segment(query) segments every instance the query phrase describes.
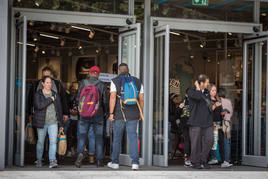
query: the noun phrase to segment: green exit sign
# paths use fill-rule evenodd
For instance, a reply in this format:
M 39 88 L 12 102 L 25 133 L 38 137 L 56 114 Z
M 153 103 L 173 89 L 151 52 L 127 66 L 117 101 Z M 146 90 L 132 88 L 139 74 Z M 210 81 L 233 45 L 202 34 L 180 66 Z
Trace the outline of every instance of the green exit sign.
M 208 0 L 192 0 L 192 5 L 197 5 L 204 6 L 208 6 Z

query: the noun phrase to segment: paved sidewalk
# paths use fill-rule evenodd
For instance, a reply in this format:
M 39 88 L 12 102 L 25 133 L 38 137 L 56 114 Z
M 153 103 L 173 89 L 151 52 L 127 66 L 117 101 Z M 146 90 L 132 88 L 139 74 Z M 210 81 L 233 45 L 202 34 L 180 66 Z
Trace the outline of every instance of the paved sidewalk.
M 190 178 L 199 179 L 221 179 L 225 178 L 230 179 L 268 179 L 268 169 L 266 168 L 253 167 L 243 166 L 235 166 L 231 168 L 226 169 L 222 169 L 217 166 L 212 167 L 212 169 L 208 170 L 195 170 L 191 168 L 186 168 L 182 166 L 173 166 L 165 168 L 159 167 L 148 167 L 142 166 L 139 171 L 131 171 L 129 167 L 124 166 L 120 166 L 120 170 L 112 170 L 106 167 L 102 168 L 97 168 L 93 165 L 85 165 L 78 169 L 70 165 L 68 166 L 60 166 L 60 168 L 54 169 L 48 169 L 48 166 L 38 169 L 33 166 L 27 166 L 22 168 L 18 167 L 9 168 L 2 172 L 0 172 L 0 179 L 54 179 L 52 178 L 61 179 L 73 179 L 82 178 L 91 179 L 95 178 L 100 179 L 121 179 L 125 178 L 130 179 L 165 179 L 163 178 L 173 179 L 177 178 L 182 179 L 192 179 Z

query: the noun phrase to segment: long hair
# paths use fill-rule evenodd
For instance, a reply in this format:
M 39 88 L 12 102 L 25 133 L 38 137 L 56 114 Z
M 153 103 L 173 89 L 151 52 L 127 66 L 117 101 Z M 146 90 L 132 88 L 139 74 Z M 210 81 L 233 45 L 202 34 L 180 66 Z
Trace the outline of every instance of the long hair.
M 210 84 L 208 87 L 209 93 L 209 95 L 211 91 L 214 86 L 216 88 L 216 92 L 215 99 L 220 102 L 221 100 L 219 96 L 218 97 L 217 86 L 214 84 Z

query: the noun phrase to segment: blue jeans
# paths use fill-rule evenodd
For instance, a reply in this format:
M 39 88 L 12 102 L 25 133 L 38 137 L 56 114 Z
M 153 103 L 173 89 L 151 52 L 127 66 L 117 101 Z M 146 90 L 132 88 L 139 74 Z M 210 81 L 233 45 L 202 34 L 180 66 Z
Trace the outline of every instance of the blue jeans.
M 168 145 L 168 152 L 171 153 L 172 151 L 173 141 L 175 136 L 174 133 L 171 132 L 171 122 L 169 122 L 168 125 L 168 140 L 169 138 Z
M 224 138 L 224 143 L 225 157 L 225 161 L 230 162 L 230 139 Z
M 87 118 L 82 118 L 82 116 L 78 122 L 78 150 L 77 148 L 78 154 L 79 154 L 84 152 L 85 144 L 86 137 L 89 136 L 90 128 L 92 125 L 94 131 L 96 147 L 96 159 L 99 160 L 103 160 L 103 131 L 104 125 L 103 127 L 103 120 L 100 120 L 101 117 L 95 118 L 97 117 Z M 98 121 L 102 121 L 102 122 L 96 122 Z M 94 148 L 95 150 L 95 147 Z
M 94 155 L 95 153 L 95 137 L 93 125 L 91 125 L 88 132 L 88 137 L 89 151 L 89 155 Z
M 56 124 L 49 125 L 45 125 L 44 128 L 38 128 L 37 131 L 38 135 L 38 139 L 36 147 L 37 153 L 36 151 L 37 158 L 38 160 L 42 160 L 43 153 L 44 149 L 44 143 L 47 132 L 48 132 L 49 138 L 49 161 L 56 160 L 56 156 L 57 142 L 58 126 L 57 122 Z
M 126 122 L 123 120 L 115 120 L 113 123 L 113 142 L 112 159 L 112 163 L 120 164 L 119 163 L 119 156 L 121 151 L 122 141 L 122 140 L 124 133 L 125 127 L 126 129 L 129 142 L 130 153 L 130 157 L 132 160 L 132 164 L 139 164 L 139 158 L 138 145 L 138 141 L 137 130 L 138 120 L 130 120 Z

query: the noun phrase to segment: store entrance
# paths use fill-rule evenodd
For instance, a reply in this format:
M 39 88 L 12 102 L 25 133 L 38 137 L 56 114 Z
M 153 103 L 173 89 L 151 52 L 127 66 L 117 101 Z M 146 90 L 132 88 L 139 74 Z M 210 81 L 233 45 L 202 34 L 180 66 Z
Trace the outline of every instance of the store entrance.
M 110 80 L 117 75 L 117 67 L 119 63 L 123 62 L 128 64 L 132 75 L 140 78 L 140 24 L 127 25 L 119 26 L 118 24 L 114 25 L 102 25 L 69 23 L 51 22 L 27 20 L 26 16 L 16 17 L 16 38 L 15 51 L 16 57 L 15 62 L 16 66 L 15 71 L 16 84 L 15 82 L 14 117 L 15 121 L 14 136 L 14 163 L 19 166 L 33 165 L 36 158 L 36 132 L 35 135 L 35 141 L 28 140 L 26 130 L 31 121 L 32 115 L 32 98 L 34 94 L 33 90 L 36 83 L 42 76 L 42 69 L 45 67 L 52 69 L 52 75 L 54 79 L 59 80 L 68 94 L 73 90 L 77 90 L 80 81 L 87 77 L 90 67 L 96 65 L 100 67 L 101 71 L 100 80 L 107 84 L 107 89 L 109 89 Z M 125 134 L 120 157 L 120 161 L 122 165 L 130 165 L 128 142 L 127 136 Z M 77 147 L 75 146 L 69 150 L 71 158 L 66 156 L 62 157 L 62 162 L 73 165 L 76 158 L 75 152 Z M 108 126 L 105 135 L 105 153 L 109 159 L 111 149 L 109 128 Z M 142 121 L 139 126 L 139 147 L 141 164 L 143 163 L 142 152 Z M 48 154 L 48 145 L 46 145 L 44 154 Z M 86 151 L 93 150 L 87 147 Z M 44 159 L 47 160 L 47 155 L 44 155 Z M 70 129 L 75 127 L 71 125 Z
M 234 164 L 240 164 L 260 166 L 266 166 L 266 138 L 264 134 L 267 128 L 265 123 L 266 119 L 266 85 L 267 81 L 266 63 L 267 39 L 260 35 L 255 35 L 255 38 L 261 36 L 258 41 L 249 41 L 243 48 L 243 43 L 246 37 L 245 33 L 179 30 L 168 25 L 154 27 L 154 90 L 153 109 L 154 113 L 153 120 L 153 164 L 159 166 L 183 165 L 185 157 L 185 139 L 181 130 L 180 132 L 174 131 L 172 125 L 169 120 L 170 116 L 169 105 L 171 100 L 169 98 L 173 93 L 177 95 L 176 99 L 173 99 L 177 106 L 185 99 L 186 89 L 192 87 L 194 82 L 199 74 L 207 74 L 210 80 L 210 83 L 214 84 L 219 88 L 224 88 L 226 91 L 226 98 L 230 99 L 233 107 L 233 112 L 231 120 L 230 144 L 231 148 L 230 161 Z M 248 117 L 243 118 L 241 114 L 247 114 Z M 245 70 L 245 58 L 248 65 Z M 258 48 L 254 46 L 258 42 Z M 245 107 L 244 112 L 241 106 Z M 245 99 L 242 98 L 244 92 Z M 252 115 L 256 117 L 249 117 Z

